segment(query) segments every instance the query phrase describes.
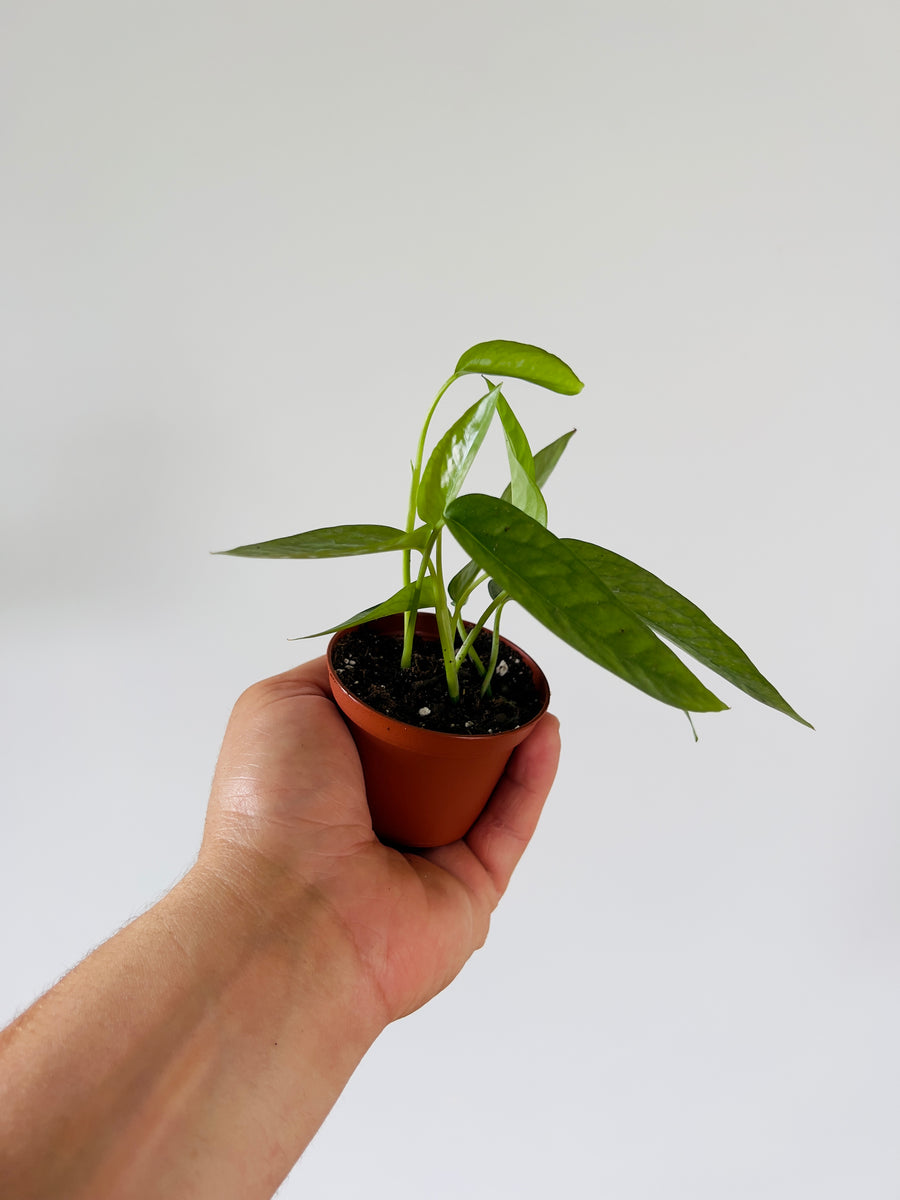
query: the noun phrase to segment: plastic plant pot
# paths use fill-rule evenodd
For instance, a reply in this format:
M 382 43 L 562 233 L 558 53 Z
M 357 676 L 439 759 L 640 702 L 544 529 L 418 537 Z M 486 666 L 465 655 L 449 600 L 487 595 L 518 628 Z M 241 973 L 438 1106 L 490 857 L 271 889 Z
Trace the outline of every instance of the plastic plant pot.
M 413 848 L 426 848 L 449 844 L 465 836 L 489 800 L 515 747 L 524 741 L 549 705 L 549 688 L 545 676 L 535 662 L 517 646 L 502 638 L 504 649 L 521 657 L 531 672 L 541 700 L 539 711 L 527 723 L 495 734 L 473 735 L 440 732 L 409 725 L 379 712 L 354 696 L 335 674 L 332 652 L 349 630 L 342 630 L 333 636 L 326 651 L 331 691 L 349 726 L 362 763 L 373 828 L 383 842 Z M 437 625 L 433 613 L 419 613 L 415 638 L 438 639 Z M 403 617 L 385 617 L 370 624 L 377 632 L 397 637 L 402 638 Z

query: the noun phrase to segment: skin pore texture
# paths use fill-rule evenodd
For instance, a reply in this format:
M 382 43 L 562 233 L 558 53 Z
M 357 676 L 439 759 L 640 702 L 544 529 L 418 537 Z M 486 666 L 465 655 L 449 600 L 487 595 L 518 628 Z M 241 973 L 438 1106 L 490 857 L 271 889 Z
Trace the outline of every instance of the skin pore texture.
M 555 773 L 559 750 L 558 723 L 548 713 L 514 755 L 487 808 L 463 841 L 433 850 L 405 854 L 381 844 L 372 832 L 356 748 L 330 696 L 323 658 L 250 687 L 234 707 L 216 769 L 201 848 L 195 865 L 165 897 L 86 958 L 0 1035 L 0 1195 L 23 1200 L 135 1200 L 164 1197 L 254 1200 L 272 1195 L 312 1138 L 366 1051 L 388 1024 L 416 1010 L 449 984 L 487 935 L 490 918 L 533 831 Z

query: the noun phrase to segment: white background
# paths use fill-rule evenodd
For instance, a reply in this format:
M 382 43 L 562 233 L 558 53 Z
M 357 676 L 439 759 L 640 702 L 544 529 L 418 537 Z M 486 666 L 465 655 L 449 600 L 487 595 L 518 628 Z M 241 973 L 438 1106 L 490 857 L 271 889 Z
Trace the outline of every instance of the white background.
M 683 717 L 612 679 L 517 612 L 504 625 L 546 667 L 564 734 L 564 762 L 544 819 L 482 951 L 447 993 L 382 1036 L 282 1192 L 287 1196 L 452 1200 L 560 1196 L 644 1200 L 895 1200 L 900 1192 L 900 821 L 896 775 L 898 570 L 896 448 L 900 87 L 896 70 L 900 19 L 894 2 L 456 2 L 4 2 L 0 8 L 2 112 L 2 721 L 0 1019 L 6 1020 L 178 878 L 196 853 L 211 772 L 229 708 L 242 687 L 322 649 L 285 639 L 335 622 L 398 586 L 395 556 L 322 563 L 263 563 L 211 557 L 207 551 L 347 520 L 403 524 L 409 459 L 427 403 L 467 345 L 496 336 L 534 342 L 561 354 L 587 383 L 574 400 L 511 384 L 507 392 L 537 447 L 575 424 L 579 430 L 547 492 L 555 532 L 598 541 L 653 569 L 709 611 L 818 730 L 814 734 L 721 685 L 732 712 L 700 719 L 697 746 Z M 484 486 L 502 485 L 503 449 L 495 444 Z M 443 427 L 472 395 L 461 385 L 445 403 Z

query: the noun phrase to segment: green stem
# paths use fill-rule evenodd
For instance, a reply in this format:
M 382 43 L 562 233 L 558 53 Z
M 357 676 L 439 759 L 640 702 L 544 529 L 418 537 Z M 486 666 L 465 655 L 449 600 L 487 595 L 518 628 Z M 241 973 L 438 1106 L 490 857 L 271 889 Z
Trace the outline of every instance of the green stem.
M 473 644 L 469 647 L 468 656 L 480 677 L 485 676 L 485 668 Z M 465 641 L 467 633 L 463 620 L 460 618 L 454 620 L 454 624 L 461 643 Z
M 458 668 L 476 639 L 481 632 L 484 625 L 496 609 L 504 603 L 508 597 L 508 593 L 502 593 L 499 597 L 493 600 L 478 620 L 473 626 L 456 655 L 456 664 Z
M 427 435 L 432 417 L 441 398 L 448 389 L 460 376 L 454 373 L 442 386 L 438 392 L 426 417 L 420 436 L 417 448 L 416 457 L 412 465 L 412 476 L 406 530 L 410 534 L 414 529 L 417 510 L 417 494 L 421 477 L 422 463 Z M 407 548 L 403 553 L 403 583 L 408 584 L 411 580 L 411 551 Z
M 431 561 L 431 552 L 438 538 L 438 531 L 432 530 L 428 541 L 422 552 L 422 557 L 417 578 L 416 604 L 404 614 L 404 639 L 401 660 L 401 669 L 408 669 L 411 664 L 416 617 L 418 610 L 418 598 L 422 583 L 429 569 L 434 570 Z
M 441 529 L 437 533 L 435 547 L 435 612 L 441 644 L 449 695 L 454 702 L 459 699 L 458 664 L 454 655 L 454 631 L 455 625 L 452 619 L 444 587 L 442 563 L 442 546 Z
M 463 608 L 468 601 L 472 593 L 483 583 L 489 578 L 488 572 L 481 572 L 473 581 L 469 587 L 457 599 L 454 609 L 454 621 L 458 621 Z
M 492 632 L 492 643 L 488 666 L 481 688 L 481 696 L 490 695 L 491 690 L 490 686 L 496 667 L 499 654 L 500 642 L 499 630 L 503 604 L 501 604 L 497 610 Z
M 457 600 L 452 613 L 452 626 L 457 630 L 461 643 L 466 641 L 467 633 L 462 617 L 462 609 L 475 589 L 490 577 L 483 571 Z M 480 676 L 484 678 L 485 668 L 473 645 L 469 644 L 468 655 Z

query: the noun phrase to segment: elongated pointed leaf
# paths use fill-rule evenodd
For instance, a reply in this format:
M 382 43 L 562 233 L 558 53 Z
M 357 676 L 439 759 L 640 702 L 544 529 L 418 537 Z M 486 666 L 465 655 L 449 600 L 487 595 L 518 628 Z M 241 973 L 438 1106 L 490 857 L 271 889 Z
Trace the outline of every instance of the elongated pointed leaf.
M 542 488 L 552 473 L 572 437 L 576 431 L 573 429 L 555 440 L 547 446 L 543 448 L 534 455 L 535 469 L 535 476 L 538 486 Z
M 561 394 L 573 395 L 579 393 L 584 386 L 569 366 L 554 354 L 529 344 L 505 340 L 495 340 L 477 344 L 469 349 L 460 357 L 455 370 L 456 375 L 468 373 L 493 374 L 522 379 Z
M 463 547 L 497 583 L 547 627 L 586 656 L 654 698 L 681 709 L 693 711 L 721 711 L 726 707 L 639 618 L 621 603 L 610 590 L 561 540 L 510 504 L 478 494 L 459 497 L 446 511 L 447 526 Z
M 443 436 L 434 448 L 423 472 L 417 495 L 418 511 L 421 519 L 434 527 L 442 522 L 445 508 L 457 495 L 485 437 L 496 409 L 499 387 L 494 387 L 464 414 Z
M 383 617 L 390 616 L 410 611 L 416 600 L 416 583 L 411 583 L 403 587 L 385 601 L 365 609 L 344 621 L 328 629 L 304 636 L 301 640 L 321 636 Z M 432 577 L 427 576 L 422 583 L 416 608 L 421 609 L 433 607 L 435 602 L 435 590 Z
M 758 670 L 742 649 L 699 608 L 656 576 L 616 553 L 590 543 L 573 539 L 561 539 L 583 564 L 596 573 L 618 598 L 640 618 L 692 656 L 753 698 L 810 727 Z
M 378 525 L 345 525 L 318 529 L 295 535 L 243 546 L 217 553 L 226 555 L 270 559 L 294 559 L 327 558 L 359 555 L 411 548 L 422 549 L 427 539 L 428 531 L 424 526 L 409 533 L 393 527 Z
M 538 452 L 534 456 L 536 480 L 539 487 L 543 487 L 559 460 L 575 430 L 571 430 Z M 481 569 L 474 560 L 470 560 L 452 579 L 448 589 L 451 598 L 455 604 L 474 581 Z M 504 501 L 511 502 L 512 492 L 511 486 L 507 485 L 502 495 Z
M 503 427 L 510 470 L 510 502 L 546 527 L 547 521 L 547 507 L 536 480 L 535 461 L 524 430 L 504 397 L 500 393 L 497 403 L 497 411 Z
M 467 592 L 481 572 L 481 569 L 475 561 L 470 559 L 467 563 L 451 580 L 448 586 L 448 593 L 454 604 L 458 603 L 461 597 Z
M 539 451 L 534 455 L 535 473 L 535 479 L 539 488 L 543 488 L 562 455 L 569 441 L 576 431 L 573 429 Z M 511 485 L 507 485 L 502 494 L 501 498 L 508 503 L 512 503 L 512 490 Z

